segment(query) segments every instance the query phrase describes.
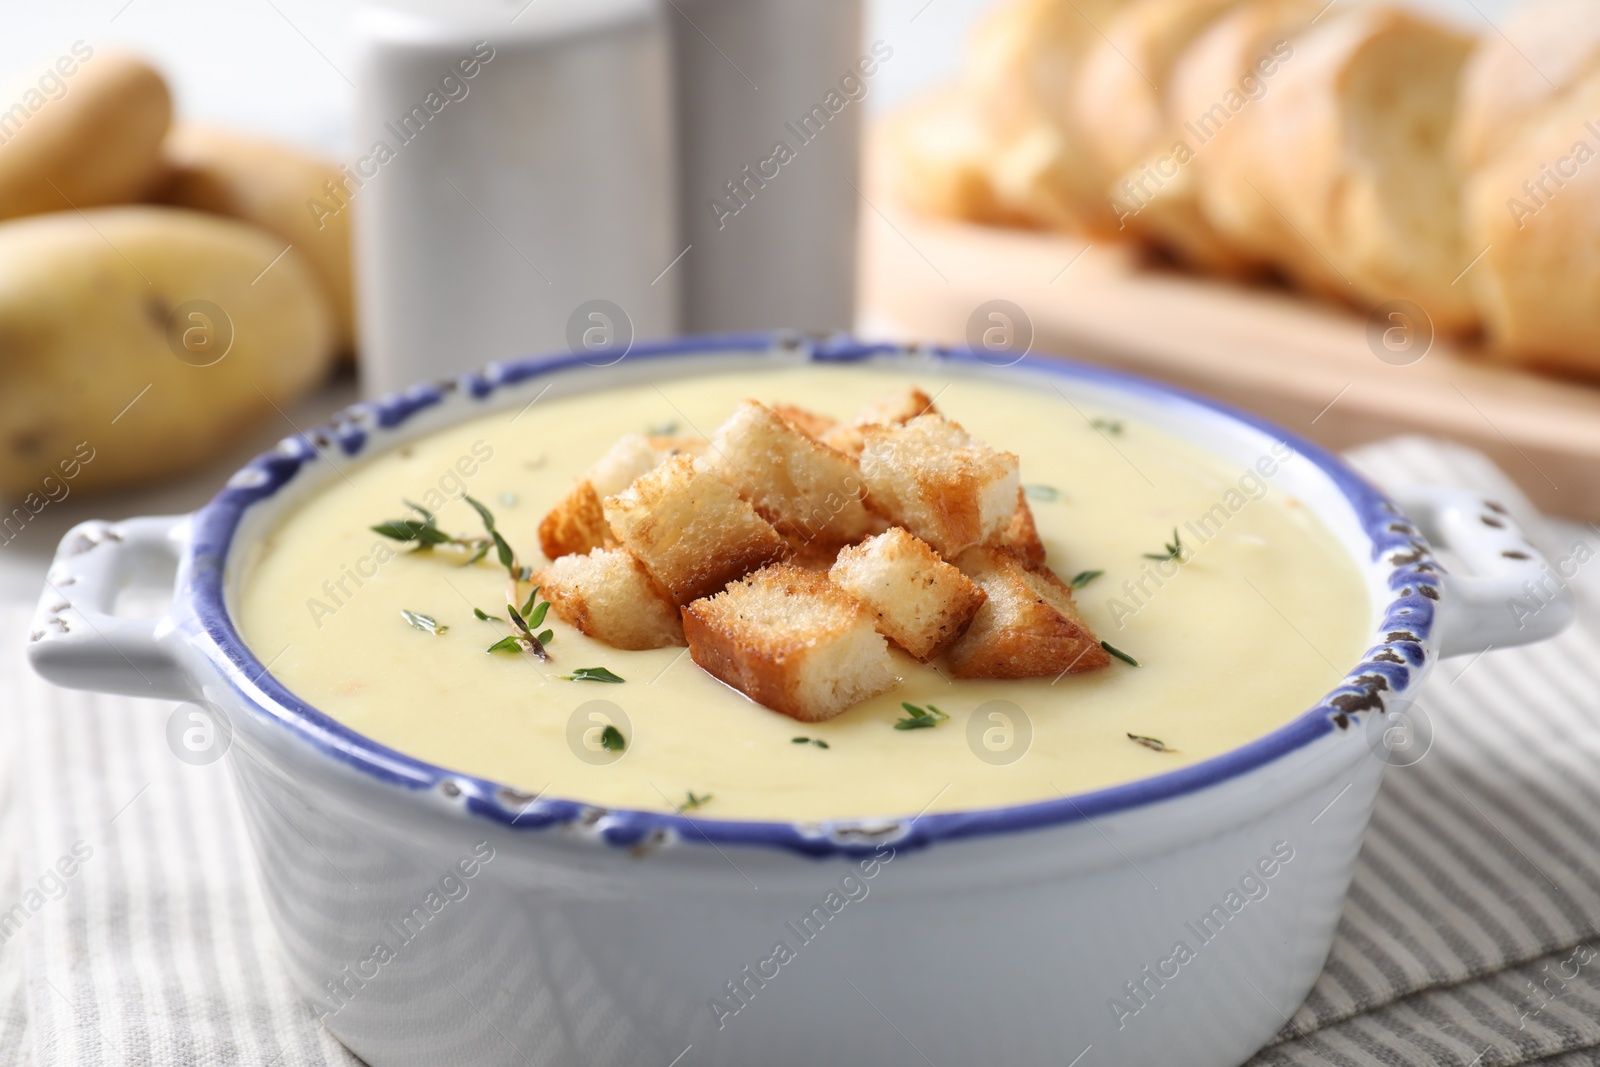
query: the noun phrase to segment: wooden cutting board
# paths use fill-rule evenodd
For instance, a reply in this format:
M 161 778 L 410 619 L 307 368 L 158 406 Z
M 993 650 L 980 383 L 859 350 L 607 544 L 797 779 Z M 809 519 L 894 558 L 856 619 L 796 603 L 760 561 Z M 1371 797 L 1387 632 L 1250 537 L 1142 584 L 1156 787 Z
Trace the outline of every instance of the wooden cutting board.
M 1384 362 L 1377 350 L 1403 361 L 1425 348 L 1420 334 L 1391 333 L 1398 353 L 1369 338 L 1367 317 L 1280 290 L 1207 279 L 1149 266 L 1126 245 L 1090 245 L 1077 238 L 922 219 L 878 196 L 862 210 L 861 309 L 868 329 L 906 339 L 964 343 L 974 311 L 994 298 L 1012 301 L 1032 320 L 1034 354 L 1057 353 L 1123 368 L 1186 387 L 1259 414 L 1332 448 L 1343 449 L 1392 435 L 1414 432 L 1453 438 L 1488 453 L 1547 512 L 1600 522 L 1600 388 L 1496 364 L 1441 338 L 1412 363 Z

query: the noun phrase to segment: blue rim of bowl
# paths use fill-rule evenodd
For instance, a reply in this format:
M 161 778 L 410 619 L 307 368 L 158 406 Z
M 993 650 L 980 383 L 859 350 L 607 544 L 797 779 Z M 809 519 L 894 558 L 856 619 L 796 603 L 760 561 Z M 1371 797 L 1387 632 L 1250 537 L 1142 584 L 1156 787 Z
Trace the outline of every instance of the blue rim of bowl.
M 608 845 L 631 850 L 671 841 L 777 848 L 813 857 L 867 855 L 885 843 L 904 850 L 975 836 L 1025 831 L 1102 816 L 1197 792 L 1260 768 L 1335 731 L 1346 731 L 1364 715 L 1385 713 L 1385 693 L 1400 693 L 1414 684 L 1426 661 L 1442 586 L 1439 569 L 1420 533 L 1391 501 L 1330 452 L 1269 422 L 1198 395 L 1141 377 L 1052 355 L 1031 361 L 1031 369 L 1073 380 L 1195 405 L 1284 441 L 1323 472 L 1344 496 L 1371 542 L 1371 560 L 1388 563 L 1390 597 L 1373 644 L 1344 679 L 1315 706 L 1263 737 L 1200 763 L 1112 787 L 1057 799 L 990 809 L 810 823 L 730 820 L 604 807 L 590 803 L 533 795 L 405 755 L 352 730 L 293 695 L 249 649 L 234 627 L 225 602 L 226 556 L 246 509 L 270 497 L 331 448 L 351 458 L 363 451 L 373 427 L 392 429 L 458 391 L 479 401 L 538 376 L 595 365 L 594 354 L 533 357 L 491 365 L 479 371 L 350 406 L 322 427 L 286 439 L 232 476 L 224 488 L 196 514 L 189 554 L 189 590 L 201 648 L 225 680 L 252 708 L 291 728 L 314 748 L 379 780 L 414 792 L 435 791 L 475 815 L 521 831 L 580 825 Z M 914 353 L 929 359 L 994 366 L 970 348 L 861 342 L 845 336 L 812 338 L 781 332 L 693 337 L 633 346 L 626 355 L 632 361 L 789 349 L 819 363 L 856 363 L 872 357 Z

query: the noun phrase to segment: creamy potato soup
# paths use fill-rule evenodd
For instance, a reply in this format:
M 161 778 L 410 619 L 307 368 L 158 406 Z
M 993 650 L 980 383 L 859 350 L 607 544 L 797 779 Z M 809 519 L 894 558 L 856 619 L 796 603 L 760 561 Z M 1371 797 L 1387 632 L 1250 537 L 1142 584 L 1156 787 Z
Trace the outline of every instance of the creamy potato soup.
M 535 793 L 615 807 L 692 811 L 705 818 L 813 820 L 985 808 L 1055 798 L 1182 768 L 1260 737 L 1311 707 L 1361 655 L 1371 616 L 1360 575 L 1326 528 L 1275 482 L 1285 464 L 1304 463 L 1282 444 L 1241 468 L 1145 424 L 1070 405 L 1052 390 L 861 368 L 809 366 L 640 384 L 498 412 L 367 459 L 338 461 L 342 471 L 286 518 L 245 562 L 235 607 L 246 641 L 292 692 L 353 729 L 411 756 Z M 900 686 L 820 724 L 801 723 L 759 705 L 700 670 L 682 647 L 624 652 L 583 636 L 550 613 L 549 660 L 485 650 L 507 635 L 507 571 L 495 559 L 448 548 L 416 552 L 371 530 L 385 520 L 417 517 L 404 500 L 430 508 L 443 532 L 482 537 L 484 524 L 462 495 L 485 504 L 522 563 L 543 566 L 535 531 L 541 517 L 621 434 L 645 432 L 709 436 L 743 397 L 800 405 L 843 419 L 872 397 L 913 383 L 935 397 L 939 410 L 991 446 L 1014 452 L 1052 570 L 1072 582 L 1083 618 L 1111 646 L 1136 662 L 1054 679 L 958 681 L 893 649 Z M 949 715 L 932 728 L 897 729 L 906 702 Z M 621 684 L 579 680 L 590 668 L 606 668 Z M 417 625 L 407 612 L 436 621 L 438 632 Z M 1169 557 L 1176 535 L 1182 562 Z

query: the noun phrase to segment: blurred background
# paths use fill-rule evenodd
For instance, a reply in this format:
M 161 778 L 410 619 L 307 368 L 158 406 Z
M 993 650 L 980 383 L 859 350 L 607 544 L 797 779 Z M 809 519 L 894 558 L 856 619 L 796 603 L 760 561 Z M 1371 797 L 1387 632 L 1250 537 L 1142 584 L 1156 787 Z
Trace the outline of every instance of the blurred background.
M 338 72 L 350 67 L 355 48 L 349 19 L 360 4 L 353 0 L 252 0 L 226 5 L 193 0 L 108 0 L 94 3 L 28 4 L 13 0 L 5 6 L 9 31 L 0 42 L 0 69 L 12 73 L 83 38 L 134 49 L 154 60 L 171 82 L 179 114 L 196 120 L 224 123 L 338 156 L 350 149 L 354 89 Z M 877 114 L 956 74 L 969 26 L 996 0 L 868 0 L 865 9 L 865 39 L 884 39 L 897 46 L 897 57 L 876 83 L 868 110 Z M 1505 17 L 1517 0 L 1418 0 L 1418 9 L 1437 13 L 1471 30 Z M 505 0 L 504 9 L 513 16 L 526 0 Z
M 623 353 L 636 343 L 685 333 L 782 328 L 1072 355 L 1177 382 L 1260 413 L 1338 449 L 1409 433 L 1452 439 L 1484 451 L 1546 512 L 1592 522 L 1600 509 L 1600 164 L 1600 24 L 1581 0 L 1431 0 L 1405 5 L 1333 0 L 248 0 L 9 4 L 0 51 L 0 569 L 0 591 L 30 598 L 58 535 L 76 520 L 195 508 L 244 457 L 356 400 L 528 353 Z

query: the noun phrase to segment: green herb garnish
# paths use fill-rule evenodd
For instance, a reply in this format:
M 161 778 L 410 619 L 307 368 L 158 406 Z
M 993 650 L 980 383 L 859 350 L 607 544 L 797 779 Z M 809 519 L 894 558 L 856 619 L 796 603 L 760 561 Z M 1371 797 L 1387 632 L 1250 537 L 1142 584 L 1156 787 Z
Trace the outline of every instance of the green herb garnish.
M 697 795 L 691 790 L 686 792 L 686 801 L 682 804 L 677 806 L 678 813 L 684 813 L 701 807 L 713 799 L 714 794 Z
M 627 742 L 619 730 L 613 725 L 608 724 L 602 731 L 599 739 L 601 747 L 606 751 L 617 752 L 625 751 Z
M 1160 740 L 1152 737 L 1139 735 L 1129 732 L 1126 736 L 1132 741 L 1158 752 L 1176 752 L 1177 750 L 1170 747 Z
M 1061 496 L 1060 492 L 1053 486 L 1039 484 L 1023 486 L 1023 492 L 1028 499 L 1044 502 L 1051 502 L 1059 500 Z
M 1174 536 L 1172 542 L 1164 544 L 1165 551 L 1161 554 L 1155 554 L 1147 553 L 1143 554 L 1143 558 L 1158 561 L 1176 560 L 1182 563 L 1182 556 L 1183 548 L 1178 530 L 1174 527 L 1173 532 Z
M 1104 641 L 1100 641 L 1100 645 L 1106 652 L 1134 667 L 1139 667 L 1143 665 L 1133 657 Z
M 509 635 L 497 641 L 486 649 L 487 653 L 504 652 L 517 652 L 532 651 L 531 645 L 524 642 L 524 640 L 514 635 Z
M 603 667 L 595 668 L 577 668 L 570 674 L 560 676 L 565 680 L 599 682 L 617 684 L 624 683 L 626 680 Z
M 437 635 L 442 635 L 448 631 L 448 625 L 438 623 L 433 617 L 405 609 L 401 609 L 401 616 L 415 629 Z
M 819 739 L 815 739 L 803 736 L 798 736 L 791 739 L 794 744 L 809 744 L 822 749 L 829 749 L 830 745 L 825 740 Z
M 485 621 L 504 621 L 495 616 L 489 615 L 477 607 L 473 607 L 474 616 L 480 620 Z
M 454 539 L 441 531 L 431 521 L 420 521 L 413 519 L 396 519 L 383 522 L 371 527 L 371 530 L 385 537 L 402 542 L 416 542 L 420 550 L 429 548 L 434 545 L 454 543 Z
M 513 605 L 507 604 L 507 613 L 512 623 L 522 635 L 517 640 L 524 649 L 531 652 L 542 660 L 548 660 L 549 656 L 543 646 L 544 642 L 541 636 L 534 633 L 528 623 Z
M 1090 421 L 1093 428 L 1103 433 L 1114 436 L 1120 436 L 1124 428 L 1123 424 L 1117 420 L 1102 418 L 1096 418 Z
M 947 720 L 949 716 L 931 704 L 925 709 L 903 701 L 901 706 L 909 713 L 909 717 L 897 720 L 893 727 L 898 730 L 907 730 L 931 728 L 935 727 L 941 722 Z
M 1075 590 L 1083 588 L 1093 581 L 1104 574 L 1104 570 L 1087 570 L 1080 572 L 1071 579 L 1069 585 Z

